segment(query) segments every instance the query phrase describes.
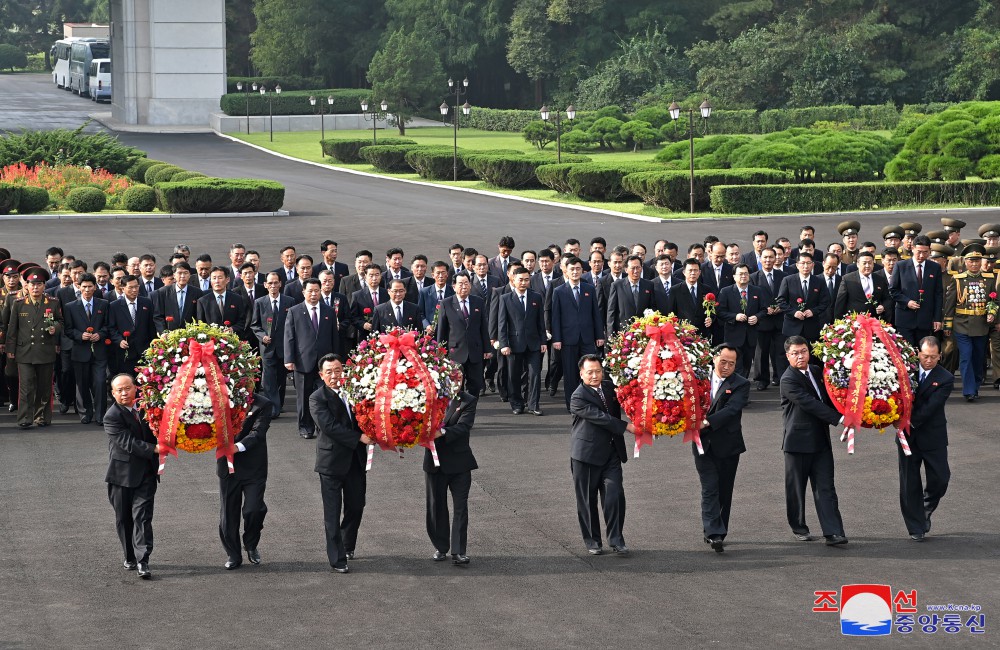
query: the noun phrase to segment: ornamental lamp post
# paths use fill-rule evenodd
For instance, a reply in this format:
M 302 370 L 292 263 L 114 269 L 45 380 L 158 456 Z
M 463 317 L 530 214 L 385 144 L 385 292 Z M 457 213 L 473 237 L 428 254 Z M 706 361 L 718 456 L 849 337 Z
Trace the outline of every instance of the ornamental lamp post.
M 549 111 L 548 107 L 543 105 L 540 110 L 541 120 L 548 122 L 550 117 L 554 115 L 554 120 L 557 131 L 557 162 L 561 163 L 561 114 L 558 110 L 553 113 Z M 568 120 L 571 121 L 575 119 L 576 111 L 574 106 L 571 104 L 566 107 L 565 112 Z
M 671 119 L 675 121 L 679 119 L 680 115 L 683 110 L 687 111 L 689 120 L 688 125 L 689 155 L 690 211 L 693 215 L 695 208 L 694 179 L 694 148 L 693 144 L 694 136 L 694 125 L 693 108 L 683 109 L 675 102 L 672 102 L 668 108 Z M 713 107 L 706 98 L 699 107 L 703 125 L 702 134 L 707 133 L 707 120 L 710 118 Z
M 369 121 L 369 114 L 371 117 L 373 136 L 373 145 L 377 143 L 376 129 L 377 125 L 378 113 L 374 107 L 369 113 L 369 104 L 367 100 L 362 100 L 361 105 L 362 113 L 365 121 Z M 378 106 L 383 114 L 387 112 L 389 107 L 387 102 L 384 98 Z
M 468 79 L 465 77 L 461 83 L 454 82 L 450 77 L 447 82 L 450 90 L 454 90 L 455 100 L 453 118 L 453 180 L 457 182 L 457 136 L 459 125 L 459 109 L 461 109 L 463 115 L 469 116 L 472 107 L 467 101 L 460 107 L 459 102 L 466 93 L 469 83 Z M 446 117 L 449 111 L 449 107 L 446 100 L 439 108 L 442 115 Z
M 324 122 L 325 118 L 325 106 L 320 100 L 321 129 L 321 141 L 325 139 L 325 126 Z M 317 105 L 317 98 L 311 95 L 309 98 L 310 105 L 314 107 Z M 332 96 L 328 96 L 327 100 L 327 104 L 331 106 L 333 105 L 334 101 Z
M 245 95 L 246 111 L 246 118 L 247 134 L 250 135 L 249 106 L 250 86 L 248 83 L 246 87 L 246 92 L 242 93 Z M 242 81 L 238 81 L 236 85 L 238 91 L 243 92 L 244 90 L 244 85 Z M 257 85 L 255 81 L 252 86 L 255 93 L 257 90 Z

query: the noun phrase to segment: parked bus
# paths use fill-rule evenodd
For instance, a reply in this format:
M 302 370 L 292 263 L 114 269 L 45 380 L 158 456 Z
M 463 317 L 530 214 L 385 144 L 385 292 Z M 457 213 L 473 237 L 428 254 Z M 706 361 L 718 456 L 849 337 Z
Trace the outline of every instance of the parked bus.
M 112 97 L 111 74 L 111 63 L 110 59 L 95 59 L 91 62 L 88 79 L 88 93 L 93 102 L 97 102 L 106 101 L 110 102 Z
M 72 44 L 80 39 L 78 36 L 57 41 L 52 47 L 50 51 L 50 56 L 53 63 L 53 81 L 57 88 L 69 89 L 69 63 Z
M 110 59 L 110 43 L 107 39 L 86 38 L 72 42 L 69 65 L 69 87 L 75 93 L 85 97 L 88 93 L 88 77 L 92 60 L 96 58 Z

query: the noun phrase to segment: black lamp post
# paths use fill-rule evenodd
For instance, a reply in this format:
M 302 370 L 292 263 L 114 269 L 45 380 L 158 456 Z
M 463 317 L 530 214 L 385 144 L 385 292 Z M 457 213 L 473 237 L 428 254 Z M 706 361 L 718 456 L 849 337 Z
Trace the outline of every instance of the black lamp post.
M 369 104 L 367 100 L 362 100 L 361 105 L 362 113 L 365 121 L 372 121 L 373 139 L 373 145 L 377 144 L 377 138 L 376 131 L 379 112 L 373 106 L 371 111 L 369 111 Z M 383 99 L 379 106 L 379 107 L 384 115 L 388 110 L 387 100 Z
M 458 105 L 461 98 L 466 95 L 469 82 L 466 77 L 461 83 L 456 83 L 449 77 L 448 82 L 449 89 L 454 92 L 455 100 L 453 118 L 454 145 L 453 154 L 453 180 L 457 182 L 457 135 L 459 124 L 459 108 L 464 115 L 469 115 L 471 111 L 471 105 L 466 101 L 462 106 Z M 442 116 L 447 116 L 449 111 L 449 107 L 446 101 L 439 108 Z
M 693 215 L 695 209 L 694 178 L 694 148 L 693 144 L 694 134 L 693 122 L 694 118 L 693 108 L 683 109 L 674 101 L 668 108 L 672 121 L 680 118 L 680 113 L 684 110 L 688 111 L 689 122 L 688 126 L 690 169 L 690 211 Z M 702 133 L 707 132 L 707 121 L 711 115 L 712 110 L 712 106 L 706 98 L 699 107 L 699 108 L 704 127 Z
M 320 101 L 321 129 L 321 141 L 325 139 L 325 107 L 327 106 Z M 310 95 L 309 100 L 310 104 L 314 107 L 317 105 L 317 101 L 316 97 Z M 327 101 L 328 105 L 333 106 L 334 101 L 332 96 L 328 96 Z
M 554 120 L 557 131 L 557 162 L 561 163 L 561 115 L 560 111 L 550 112 L 547 106 L 543 106 L 540 110 L 541 120 L 548 122 L 550 117 L 554 115 Z M 576 111 L 573 105 L 569 105 L 566 109 L 566 114 L 567 120 L 571 121 L 575 119 Z
M 269 109 L 269 118 L 270 140 L 273 143 L 273 96 L 267 94 L 265 86 L 261 85 L 260 88 L 260 92 L 262 96 L 267 96 Z M 280 96 L 282 90 L 280 85 L 275 85 L 274 92 Z
M 246 87 L 245 97 L 246 103 L 246 114 L 247 134 L 250 135 L 249 106 L 250 86 L 249 83 Z M 237 90 L 242 92 L 244 89 L 244 84 L 240 80 L 237 84 Z M 253 92 L 256 92 L 258 88 L 256 81 L 252 85 Z

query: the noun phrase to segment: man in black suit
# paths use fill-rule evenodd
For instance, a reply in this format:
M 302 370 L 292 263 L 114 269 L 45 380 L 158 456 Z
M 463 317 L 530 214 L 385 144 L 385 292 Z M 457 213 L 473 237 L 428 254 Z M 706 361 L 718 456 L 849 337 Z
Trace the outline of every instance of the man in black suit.
M 502 284 L 507 277 L 507 272 L 512 260 L 511 254 L 515 246 L 514 239 L 510 236 L 502 236 L 498 242 L 498 254 L 495 258 L 488 260 L 488 274 L 496 278 Z
M 245 300 L 248 306 L 252 306 L 256 299 L 263 296 L 267 293 L 265 288 L 262 283 L 257 283 L 257 275 L 254 265 L 246 261 L 242 266 L 237 277 L 236 283 L 231 283 L 230 288 L 234 293 L 242 296 Z
M 737 372 L 741 377 L 749 377 L 752 363 L 757 344 L 757 334 L 760 323 L 767 315 L 768 298 L 766 292 L 750 283 L 750 274 L 749 267 L 741 262 L 733 269 L 736 283 L 723 289 L 718 296 L 718 317 L 724 324 L 724 341 L 737 349 L 739 360 Z
M 829 303 L 827 308 L 821 315 L 821 320 L 824 325 L 832 322 L 836 298 L 839 291 L 842 280 L 842 276 L 840 273 L 842 266 L 839 255 L 835 253 L 827 253 L 823 259 L 823 266 L 821 274 L 819 276 L 826 288 L 829 299 Z
M 842 424 L 844 419 L 833 406 L 825 390 L 820 370 L 809 364 L 809 343 L 803 336 L 793 335 L 787 338 L 784 345 L 789 365 L 779 381 L 784 430 L 782 448 L 785 460 L 785 485 L 787 518 L 795 538 L 801 541 L 812 541 L 805 518 L 805 493 L 807 480 L 811 485 L 818 517 L 828 546 L 847 544 L 834 483 L 834 463 L 829 426 Z M 800 256 L 797 265 L 809 260 L 807 256 Z
M 339 573 L 349 573 L 348 560 L 353 559 L 360 525 L 365 505 L 366 489 L 366 446 L 374 443 L 358 427 L 346 393 L 342 388 L 343 364 L 336 354 L 326 354 L 318 361 L 323 384 L 309 396 L 309 409 L 319 431 L 315 468 L 320 477 L 328 560 L 333 570 Z
M 139 296 L 139 282 L 135 276 L 127 275 L 122 280 L 125 291 L 125 297 L 109 304 L 109 331 L 114 351 L 111 374 L 125 373 L 135 377 L 135 367 L 155 336 L 154 312 L 152 302 L 147 298 Z
M 245 263 L 247 251 L 245 245 L 237 242 L 231 245 L 229 252 L 229 258 L 231 262 L 229 269 L 229 273 L 230 281 L 229 288 L 234 290 L 242 285 L 241 269 Z
M 217 475 L 219 479 L 221 508 L 220 513 L 220 538 L 229 558 L 224 566 L 228 570 L 237 569 L 242 563 L 242 548 L 246 549 L 248 560 L 254 565 L 260 564 L 261 560 L 258 548 L 267 508 L 264 499 L 268 469 L 268 459 L 266 437 L 274 407 L 261 393 L 254 393 L 251 406 L 240 432 L 235 439 L 236 453 L 233 458 L 234 472 L 229 472 L 227 459 L 223 456 L 217 460 Z M 244 531 L 241 547 L 239 532 L 241 510 L 243 519 Z
M 784 338 L 781 332 L 783 325 L 783 315 L 777 304 L 777 294 L 785 274 L 775 267 L 776 255 L 774 248 L 765 248 L 761 253 L 761 270 L 751 274 L 751 283 L 766 291 L 767 315 L 761 319 L 758 328 L 758 342 L 752 371 L 757 390 L 764 391 L 771 385 L 777 385 L 785 366 L 785 357 L 783 349 Z
M 436 339 L 446 346 L 450 359 L 463 367 L 464 390 L 478 397 L 484 389 L 484 360 L 492 356 L 493 349 L 490 345 L 488 330 L 488 317 L 485 302 L 477 296 L 470 295 L 471 283 L 467 275 L 458 274 L 453 279 L 454 295 L 445 298 L 441 304 L 441 309 L 437 325 Z
M 139 267 L 140 277 L 137 278 L 139 282 L 139 296 L 147 298 L 151 298 L 153 293 L 164 285 L 163 281 L 158 277 L 156 277 L 156 260 L 154 256 L 150 254 L 144 254 L 139 259 Z
M 421 331 L 421 320 L 418 308 L 415 303 L 406 301 L 407 285 L 404 280 L 393 279 L 388 287 L 389 301 L 379 304 L 375 309 L 372 320 L 373 331 L 384 333 L 395 326 L 408 330 Z
M 657 311 L 665 315 L 669 313 L 667 309 L 667 303 L 670 292 L 674 284 L 673 277 L 673 260 L 665 253 L 658 256 L 654 261 L 653 267 L 656 272 L 655 276 L 652 280 L 654 291 L 654 304 Z
M 582 264 L 579 258 L 567 256 L 565 267 L 566 282 L 551 291 L 551 316 L 549 330 L 552 336 L 552 346 L 559 351 L 565 380 L 565 403 L 568 411 L 571 396 L 580 382 L 578 362 L 580 357 L 587 354 L 595 355 L 604 342 L 604 323 L 600 318 L 595 287 L 582 281 Z
M 931 527 L 931 516 L 947 490 L 951 474 L 947 456 L 948 437 L 945 404 L 954 387 L 954 374 L 945 370 L 939 365 L 940 347 L 936 337 L 927 336 L 920 342 L 918 386 L 915 392 L 910 428 L 907 438 L 912 455 L 906 457 L 897 439 L 900 488 L 900 503 L 903 519 L 910 536 L 915 541 L 922 541 Z M 920 470 L 922 464 L 926 474 L 926 487 L 922 484 Z
M 839 319 L 850 313 L 865 313 L 876 318 L 885 318 L 885 314 L 893 306 L 889 292 L 888 282 L 883 275 L 874 273 L 874 254 L 863 250 L 857 254 L 856 262 L 858 270 L 845 275 L 840 283 L 833 311 L 833 319 Z
M 643 268 L 642 259 L 636 255 L 630 255 L 626 263 L 626 278 L 613 283 L 609 292 L 607 318 L 605 332 L 608 338 L 627 327 L 634 316 L 643 314 L 646 309 L 655 309 L 652 282 L 643 278 Z
M 294 373 L 294 383 L 297 395 L 298 432 L 302 438 L 311 439 L 315 437 L 315 427 L 308 405 L 309 396 L 315 391 L 319 381 L 318 360 L 337 349 L 338 337 L 335 312 L 319 299 L 321 288 L 319 280 L 310 277 L 304 281 L 304 301 L 288 309 L 285 322 L 283 355 L 286 369 Z
M 514 286 L 515 290 L 502 296 L 498 306 L 498 338 L 501 354 L 508 359 L 507 367 L 508 397 L 514 414 L 530 413 L 537 416 L 544 415 L 539 407 L 541 355 L 546 352 L 543 297 L 528 288 L 531 274 L 523 267 L 518 267 L 514 272 Z M 528 383 L 526 405 L 524 400 L 523 371 L 526 366 Z
M 585 355 L 579 359 L 581 382 L 571 397 L 570 410 L 572 416 L 570 454 L 579 523 L 586 548 L 591 555 L 599 555 L 603 553 L 598 501 L 600 495 L 609 544 L 616 554 L 629 554 L 623 535 L 626 502 L 623 485 L 622 463 L 627 462 L 628 456 L 623 432 L 635 432 L 634 426 L 621 419 L 621 412 L 611 382 L 603 380 L 602 361 L 595 355 Z
M 108 301 L 95 297 L 96 279 L 91 273 L 84 273 L 80 280 L 81 299 L 67 304 L 64 309 L 65 331 L 67 337 L 74 341 L 71 356 L 77 394 L 77 402 L 85 409 L 81 419 L 81 424 L 88 424 L 95 419 L 98 425 L 103 425 L 102 416 L 107 409 L 107 390 L 106 386 L 108 346 L 105 342 L 109 336 L 109 318 Z
M 325 240 L 321 245 L 321 249 L 323 261 L 313 266 L 313 276 L 319 278 L 319 273 L 325 270 L 329 270 L 333 273 L 334 281 L 334 291 L 340 291 L 340 283 L 342 279 L 348 276 L 350 272 L 348 267 L 345 263 L 337 261 L 338 253 L 338 243 L 332 240 Z
M 607 323 L 607 317 L 609 297 L 612 284 L 626 277 L 625 270 L 625 258 L 621 252 L 617 251 L 613 251 L 608 258 L 608 272 L 602 277 L 599 287 L 599 307 L 602 319 Z M 611 332 L 605 332 L 610 336 Z
M 248 316 L 249 308 L 245 298 L 228 289 L 229 280 L 227 267 L 216 266 L 212 270 L 210 278 L 212 287 L 212 291 L 201 296 L 196 302 L 196 319 L 201 321 L 219 326 L 230 327 L 241 340 L 251 341 L 248 329 L 249 320 Z
M 373 321 L 376 307 L 388 301 L 389 295 L 385 288 L 381 286 L 382 268 L 377 264 L 369 264 L 363 271 L 364 286 L 353 294 L 350 300 L 351 304 L 350 315 L 351 324 L 354 334 L 354 343 L 358 342 L 369 337 L 374 330 Z
M 701 266 L 696 258 L 688 258 L 684 263 L 682 278 L 681 282 L 673 284 L 667 298 L 665 314 L 672 313 L 696 326 L 703 337 L 710 338 L 714 318 L 706 314 L 704 306 L 704 300 L 709 288 L 700 282 L 701 272 Z
M 508 275 L 502 278 L 492 275 L 490 267 L 490 260 L 484 255 L 477 254 L 474 258 L 473 272 L 470 276 L 471 286 L 471 295 L 478 296 L 483 299 L 486 305 L 487 313 L 491 315 L 499 313 L 499 306 L 497 290 L 509 284 L 509 276 L 513 260 L 507 261 Z M 485 361 L 485 379 L 486 387 L 492 392 L 496 392 L 498 382 L 504 387 L 506 379 L 494 379 L 504 372 L 504 361 L 497 356 Z M 501 387 L 501 396 L 505 395 L 505 388 Z M 544 299 L 544 294 L 539 294 Z
M 312 270 L 313 262 L 311 256 L 305 255 L 299 255 L 295 261 L 295 267 L 297 276 L 295 280 L 286 281 L 283 286 L 282 292 L 287 295 L 293 298 L 295 304 L 302 302 L 303 284 L 304 280 L 312 277 Z
M 197 301 L 202 295 L 201 289 L 190 284 L 192 272 L 188 262 L 176 262 L 173 268 L 174 285 L 162 287 L 154 292 L 152 298 L 154 310 L 154 324 L 158 336 L 164 332 L 183 328 L 195 321 L 197 309 Z
M 136 388 L 130 375 L 120 373 L 112 381 L 112 394 L 115 401 L 104 416 L 104 428 L 109 437 L 109 465 L 105 480 L 108 485 L 108 498 L 115 512 L 116 527 L 124 555 L 124 569 L 137 570 L 139 577 L 147 580 L 152 578 L 148 563 L 153 547 L 152 520 L 155 494 L 158 480 L 157 465 L 160 447 L 136 406 Z
M 287 245 L 280 249 L 280 257 L 282 265 L 272 271 L 277 274 L 282 282 L 282 289 L 288 283 L 295 281 L 298 277 L 296 271 L 296 250 L 293 246 Z
M 768 249 L 768 233 L 763 230 L 758 230 L 753 235 L 752 242 L 753 250 L 747 252 L 742 254 L 741 259 L 743 263 L 747 264 L 752 274 L 764 268 L 763 267 L 762 252 Z
M 749 381 L 735 372 L 740 351 L 728 342 L 714 348 L 713 369 L 711 377 L 711 404 L 705 418 L 700 434 L 704 454 L 699 454 L 696 447 L 692 445 L 695 465 L 702 487 L 701 506 L 704 539 L 717 552 L 724 552 L 724 540 L 728 533 L 733 491 L 740 457 L 746 450 L 742 433 L 742 412 L 749 402 Z M 739 269 L 747 266 L 741 263 L 737 269 L 737 282 L 739 282 Z
M 927 263 L 930 247 L 930 239 L 923 234 L 913 238 L 912 259 L 897 262 L 889 279 L 889 288 L 890 294 L 895 303 L 895 316 L 894 325 L 897 331 L 914 346 L 923 338 L 943 328 L 943 284 L 942 277 L 946 274 L 937 263 Z
M 262 368 L 261 381 L 261 389 L 267 397 L 272 406 L 272 418 L 279 417 L 285 398 L 287 370 L 284 364 L 284 334 L 287 312 L 294 305 L 291 298 L 280 293 L 281 284 L 279 276 L 273 272 L 268 274 L 265 285 L 269 294 L 257 299 L 253 306 L 250 329 L 257 339 Z
M 426 524 L 429 537 L 436 550 L 433 556 L 434 561 L 445 561 L 450 548 L 453 565 L 464 565 L 470 562 L 467 553 L 468 512 L 467 503 L 472 481 L 471 471 L 479 468 L 469 444 L 470 433 L 474 424 L 478 399 L 476 395 L 463 391 L 450 403 L 441 429 L 435 433 L 434 442 L 440 466 L 434 466 L 432 453 L 429 449 L 425 450 L 423 465 L 426 489 Z M 452 497 L 454 517 L 450 524 L 447 497 L 449 490 Z
M 325 270 L 317 276 L 321 284 L 320 300 L 333 310 L 336 316 L 338 335 L 338 345 L 335 352 L 345 358 L 347 351 L 347 340 L 350 329 L 350 309 L 348 296 L 334 290 L 334 276 L 332 271 Z
M 372 262 L 372 253 L 367 250 L 361 250 L 356 253 L 355 260 L 355 272 L 342 279 L 338 289 L 339 292 L 347 296 L 352 305 L 354 303 L 351 299 L 355 292 L 363 288 L 365 284 L 364 278 L 365 274 L 365 270 Z
M 432 271 L 433 280 L 430 284 L 419 289 L 417 303 L 423 329 L 432 334 L 436 331 L 436 323 L 440 318 L 438 311 L 440 305 L 444 299 L 454 294 L 453 286 L 448 281 L 448 266 L 442 260 L 434 263 Z
M 797 274 L 786 276 L 779 287 L 778 304 L 784 315 L 782 334 L 786 337 L 797 335 L 803 336 L 810 344 L 816 341 L 824 324 L 822 317 L 831 303 L 830 294 L 823 280 L 812 273 L 814 262 L 810 255 L 801 254 L 796 262 Z

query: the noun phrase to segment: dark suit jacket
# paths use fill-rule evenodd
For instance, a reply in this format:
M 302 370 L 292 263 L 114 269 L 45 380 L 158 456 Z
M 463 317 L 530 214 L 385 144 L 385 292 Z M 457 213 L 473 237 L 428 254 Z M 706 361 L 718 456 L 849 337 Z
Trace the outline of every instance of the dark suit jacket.
M 371 298 L 371 292 L 367 286 L 355 292 L 351 299 L 350 319 L 354 334 L 360 340 L 369 336 L 371 333 L 362 327 L 365 322 L 373 322 L 375 309 L 375 306 Z M 379 287 L 379 304 L 383 304 L 389 301 L 388 294 L 384 288 Z M 369 315 L 364 314 L 364 309 L 370 309 Z
M 67 305 L 72 302 L 79 299 L 75 285 L 68 285 L 70 286 L 56 288 L 50 295 L 57 297 L 62 305 Z M 142 295 L 141 290 L 139 295 Z
M 326 354 L 336 352 L 338 345 L 338 331 L 336 325 L 336 316 L 332 309 L 320 300 L 318 316 L 319 330 L 314 330 L 308 305 L 304 302 L 293 306 L 287 311 L 284 332 L 284 348 L 283 357 L 285 363 L 295 363 L 295 372 L 304 373 L 316 372 L 319 359 Z
M 570 399 L 570 412 L 572 416 L 570 443 L 570 457 L 575 460 L 594 465 L 602 466 L 615 456 L 622 462 L 627 462 L 628 454 L 624 439 L 627 422 L 621 419 L 621 410 L 610 381 L 605 380 L 602 385 L 602 391 L 608 406 L 607 411 L 594 389 L 583 383 L 579 384 Z
M 911 448 L 928 451 L 948 447 L 947 421 L 945 411 L 945 404 L 954 387 L 954 375 L 937 364 L 915 391 L 910 431 L 907 438 Z
M 341 280 L 341 282 L 337 290 L 347 296 L 349 301 L 353 306 L 353 296 L 355 292 L 363 288 L 366 288 L 362 277 L 357 274 L 351 274 Z
M 705 418 L 710 426 L 701 430 L 700 436 L 705 454 L 718 458 L 724 458 L 744 453 L 746 449 L 742 433 L 742 412 L 749 402 L 750 381 L 734 372 L 722 382 Z M 697 456 L 697 448 L 692 444 L 692 452 Z
M 196 318 L 201 321 L 222 326 L 227 326 L 232 328 L 234 332 L 241 340 L 250 341 L 249 330 L 249 306 L 244 295 L 239 294 L 233 291 L 227 290 L 224 301 L 224 309 L 220 312 L 215 292 L 211 291 L 201 296 L 196 303 Z
M 253 291 L 254 293 L 252 300 L 246 287 L 241 281 L 238 286 L 229 288 L 232 292 L 243 296 L 249 306 L 251 306 L 255 302 L 257 298 L 268 295 L 266 287 L 262 284 L 255 284 Z
M 922 329 L 931 329 L 934 322 L 943 322 L 943 276 L 947 275 L 936 262 L 929 260 L 925 261 L 923 268 L 922 288 L 924 292 L 922 302 L 917 281 L 913 259 L 898 261 L 889 280 L 889 292 L 895 303 L 895 326 L 899 328 Z M 921 303 L 920 309 L 916 311 L 911 310 L 906 306 L 910 299 Z
M 468 298 L 469 304 L 469 318 L 466 322 L 458 297 L 453 295 L 444 299 L 437 327 L 437 339 L 447 347 L 449 356 L 454 363 L 463 364 L 470 360 L 474 362 L 482 362 L 484 353 L 492 351 L 488 334 L 488 315 L 485 304 L 481 299 L 470 294 Z
M 396 308 L 390 300 L 379 304 L 374 311 L 372 321 L 373 330 L 383 333 L 396 326 L 411 330 L 422 330 L 420 313 L 416 304 L 404 300 L 400 304 L 402 311 L 402 322 L 396 319 Z
M 741 295 L 738 285 L 734 284 L 723 289 L 718 296 L 717 316 L 724 324 L 724 341 L 740 347 L 745 344 L 756 345 L 758 328 L 763 318 L 767 316 L 768 299 L 766 290 L 762 290 L 752 284 L 748 284 L 747 289 L 746 308 L 741 307 Z M 758 320 L 757 325 L 750 325 L 746 322 L 737 322 L 736 317 L 739 313 L 744 313 L 748 316 L 756 316 Z
M 766 306 L 770 306 L 775 303 L 782 279 L 786 276 L 783 272 L 777 269 L 773 269 L 772 274 L 773 292 L 767 281 L 766 274 L 763 270 L 751 274 L 751 284 L 759 287 L 764 291 L 765 295 Z M 773 331 L 781 331 L 783 323 L 783 314 L 779 312 L 768 316 L 764 316 L 758 327 L 758 331 L 762 332 Z
M 643 314 L 646 309 L 655 309 L 653 290 L 653 285 L 650 280 L 640 279 L 638 290 L 638 306 L 634 303 L 630 280 L 625 277 L 611 285 L 608 301 L 608 307 L 605 331 L 609 337 L 626 327 L 634 316 Z
M 470 281 L 472 285 L 470 295 L 478 296 L 484 300 L 489 308 L 491 302 L 494 289 L 507 285 L 509 286 L 509 283 L 505 281 L 502 282 L 492 275 L 487 275 L 485 279 L 487 283 L 487 290 L 483 293 L 482 286 L 482 279 L 474 274 L 470 275 Z M 539 295 L 544 296 L 541 292 Z
M 888 288 L 888 283 L 884 275 L 873 272 L 870 276 L 874 305 L 869 305 L 861 281 L 860 273 L 856 271 L 843 276 L 839 287 L 833 311 L 833 319 L 843 318 L 848 313 L 866 313 L 877 318 L 876 308 L 880 304 L 886 308 L 881 317 L 886 318 L 893 307 Z
M 324 384 L 309 396 L 309 410 L 315 422 L 318 435 L 315 468 L 316 473 L 337 477 L 343 477 L 349 472 L 352 462 L 357 462 L 363 470 L 366 463 L 366 446 L 360 442 L 361 432 L 354 417 L 350 415 L 344 403 L 339 396 Z
M 823 314 L 822 320 L 824 324 L 830 323 L 834 320 L 833 311 L 836 300 L 843 278 L 839 275 L 833 276 L 834 286 L 834 291 L 830 295 L 828 284 L 828 277 L 824 274 L 817 275 L 822 282 L 823 286 L 830 298 L 828 307 Z
M 597 290 L 594 286 L 584 282 L 580 282 L 579 303 L 574 298 L 572 288 L 568 282 L 556 288 L 552 293 L 551 328 L 552 340 L 566 345 L 580 345 L 595 346 L 596 340 L 605 338 L 604 324 L 601 320 L 597 302 Z
M 313 265 L 312 276 L 318 278 L 320 273 L 325 270 L 331 270 L 334 275 L 334 291 L 340 291 L 339 287 L 341 280 L 350 274 L 350 270 L 346 263 L 335 261 L 332 269 L 324 262 Z
M 296 305 L 304 301 L 303 293 L 303 288 L 300 280 L 296 278 L 296 280 L 283 284 L 282 293 L 292 298 Z
M 607 274 L 602 277 L 599 287 L 599 308 L 602 318 L 606 325 L 607 319 L 608 305 L 611 287 L 615 280 L 609 270 Z M 623 274 L 619 279 L 623 279 L 627 276 Z M 606 331 L 610 337 L 610 331 L 606 330 Z
M 655 309 L 662 314 L 667 314 L 667 303 L 669 295 L 668 291 L 664 286 L 663 279 L 658 275 L 651 280 L 653 285 L 654 295 L 654 301 Z M 670 287 L 671 291 L 674 286 L 673 277 L 669 277 Z
M 183 313 L 179 313 L 177 301 L 177 289 L 175 285 L 162 287 L 155 291 L 151 299 L 153 304 L 154 317 L 154 324 L 158 335 L 171 330 L 180 329 L 195 321 L 197 316 L 197 301 L 203 294 L 198 287 L 189 283 L 186 288 Z M 173 319 L 169 322 L 165 321 L 168 316 Z
M 434 467 L 431 451 L 426 448 L 423 463 L 423 470 L 428 473 L 458 474 L 479 468 L 469 443 L 470 433 L 474 424 L 478 397 L 463 391 L 450 403 L 444 419 L 443 427 L 445 434 L 434 441 L 441 467 Z
M 811 382 L 798 370 L 791 366 L 786 369 L 780 380 L 780 390 L 784 429 L 782 447 L 782 451 L 796 453 L 813 453 L 831 448 L 829 426 L 836 424 L 841 420 L 841 414 L 834 408 L 826 391 L 821 373 L 817 367 L 810 365 L 807 369 L 812 375 L 822 394 L 821 400 Z
M 146 286 L 146 280 L 140 276 L 138 277 L 139 287 L 139 295 L 143 297 L 152 298 L 152 297 L 148 292 Z M 163 280 L 158 277 L 154 277 L 152 280 L 153 284 L 154 292 L 164 286 Z
M 546 340 L 543 312 L 543 298 L 528 288 L 525 295 L 526 299 L 524 310 L 516 292 L 507 293 L 500 298 L 498 306 L 498 339 L 501 348 L 509 347 L 514 354 L 520 354 L 529 350 L 538 352 Z
M 284 266 L 274 269 L 272 272 L 277 274 L 281 282 L 282 283 L 282 291 L 287 283 L 297 280 L 297 274 L 294 267 L 291 269 L 292 273 L 292 278 L 290 281 L 287 275 L 288 271 Z
M 65 305 L 63 309 L 65 335 L 75 342 L 69 354 L 71 361 L 85 363 L 94 360 L 102 361 L 108 358 L 108 346 L 104 341 L 110 338 L 109 321 L 109 303 L 105 300 L 94 297 L 91 316 L 88 320 L 82 299 Z M 93 332 L 100 336 L 98 341 L 84 341 L 81 336 L 86 333 L 88 328 L 93 328 Z
M 433 323 L 438 303 L 438 290 L 435 284 L 431 284 L 420 289 L 418 293 L 417 304 L 422 326 L 425 328 Z M 450 285 L 446 285 L 443 290 L 444 294 L 444 299 L 454 294 L 454 288 Z
M 267 295 L 257 299 L 253 306 L 250 329 L 258 341 L 259 356 L 263 359 L 268 359 L 276 357 L 283 362 L 284 358 L 284 333 L 288 311 L 293 305 L 292 299 L 288 296 L 279 293 L 278 300 L 278 310 L 276 314 L 273 309 L 272 299 Z M 271 343 L 265 345 L 262 340 L 266 336 L 271 336 Z
M 138 487 L 147 477 L 156 475 L 158 464 L 158 455 L 155 450 L 157 442 L 141 414 L 139 420 L 128 410 L 115 403 L 109 409 L 103 418 L 104 428 L 109 437 L 109 465 L 104 482 L 130 488 Z
M 507 282 L 507 277 L 503 270 L 500 256 L 498 255 L 493 258 L 489 259 L 488 266 L 488 274 L 496 278 L 499 284 Z M 508 259 L 508 268 L 509 266 L 509 262 L 516 258 L 512 255 Z
M 679 284 L 673 285 L 667 300 L 667 313 L 673 313 L 678 317 L 688 321 L 698 329 L 702 336 L 710 337 L 711 329 L 704 326 L 706 316 L 703 304 L 705 295 L 710 292 L 708 287 L 700 283 L 697 286 L 698 300 L 693 301 L 688 285 L 683 281 Z
M 758 262 L 758 257 L 755 250 L 752 250 L 741 255 L 741 262 L 748 265 L 751 274 L 752 274 L 761 269 Z
M 129 360 L 137 364 L 139 359 L 156 335 L 153 319 L 153 307 L 150 299 L 139 296 L 136 300 L 136 324 L 132 322 L 127 299 L 120 299 L 109 304 L 109 331 L 112 342 L 112 348 L 118 356 L 123 357 L 125 352 L 119 348 L 119 344 L 124 340 L 124 332 L 129 331 L 128 343 L 130 348 Z
M 268 459 L 266 437 L 270 422 L 273 406 L 267 398 L 259 393 L 254 393 L 252 405 L 240 431 L 235 438 L 234 443 L 242 443 L 246 450 L 234 454 L 234 478 L 242 480 L 253 480 L 266 479 L 268 470 Z M 226 457 L 217 458 L 217 477 L 226 479 L 229 475 Z
M 802 295 L 801 275 L 797 274 L 785 276 L 780 287 L 778 297 L 778 303 L 784 315 L 782 330 L 783 336 L 801 335 L 811 342 L 816 341 L 824 323 L 822 319 L 831 302 L 827 287 L 821 278 L 810 274 L 807 297 Z M 811 310 L 814 316 L 801 320 L 795 318 L 795 313 L 800 310 L 798 301 L 801 297 L 804 301 L 802 310 Z
M 725 262 L 722 263 L 721 283 L 716 283 L 715 268 L 711 262 L 704 262 L 701 267 L 700 283 L 706 285 L 710 291 L 714 293 L 718 296 L 722 289 L 735 283 L 732 266 Z

